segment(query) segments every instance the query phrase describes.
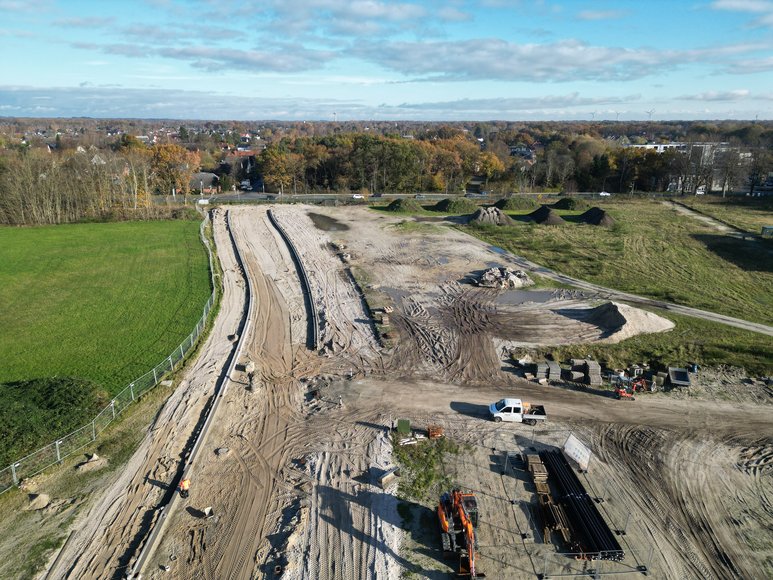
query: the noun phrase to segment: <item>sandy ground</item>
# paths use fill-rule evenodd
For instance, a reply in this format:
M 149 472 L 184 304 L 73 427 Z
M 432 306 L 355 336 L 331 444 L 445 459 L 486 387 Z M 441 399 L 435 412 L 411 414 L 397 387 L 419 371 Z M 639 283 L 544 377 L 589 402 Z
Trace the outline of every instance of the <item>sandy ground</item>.
M 393 464 L 387 429 L 397 417 L 408 417 L 417 428 L 439 422 L 449 437 L 465 446 L 459 455 L 446 458 L 445 471 L 458 485 L 476 492 L 481 507 L 480 566 L 492 578 L 524 578 L 590 567 L 561 555 L 555 542 L 543 543 L 533 515 L 534 487 L 521 469 L 503 471 L 503 454 L 561 445 L 571 431 L 584 440 L 595 454 L 589 472 L 582 476 L 611 527 L 627 529 L 621 541 L 629 555 L 623 564 L 602 563 L 602 571 L 626 572 L 644 564 L 658 578 L 763 577 L 773 575 L 773 483 L 773 434 L 769 393 L 758 387 L 754 401 L 703 401 L 656 394 L 619 402 L 601 393 L 540 386 L 514 377 L 496 345 L 555 343 L 612 339 L 619 333 L 664 330 L 659 322 L 622 305 L 629 325 L 589 315 L 589 309 L 606 302 L 593 292 L 542 291 L 501 293 L 469 285 L 468 275 L 508 261 L 495 250 L 459 232 L 401 231 L 394 218 L 363 209 L 278 206 L 274 216 L 295 243 L 311 280 L 311 293 L 320 315 L 321 353 L 306 349 L 307 315 L 298 274 L 284 242 L 267 219 L 264 207 L 232 207 L 232 228 L 253 286 L 253 329 L 243 363 L 255 362 L 253 383 L 243 371 L 221 405 L 195 470 L 187 506 L 173 514 L 155 555 L 144 571 L 145 578 L 399 578 L 410 571 L 415 577 L 447 578 L 452 569 L 442 555 L 431 502 L 403 502 L 413 517 L 405 522 L 393 487 L 381 489 L 374 480 Z M 158 483 L 170 480 L 186 431 L 207 395 L 218 361 L 224 359 L 243 298 L 221 219 L 216 221 L 216 233 L 228 284 L 211 351 L 207 350 L 167 406 L 139 452 L 104 497 L 82 520 L 50 577 L 112 577 L 129 561 L 163 492 Z M 488 402 L 514 395 L 546 405 L 551 420 L 546 429 L 490 423 L 485 417 Z M 390 338 L 382 347 L 346 263 L 331 249 L 333 241 L 345 243 L 353 266 L 367 275 L 367 294 L 392 307 Z M 311 222 L 310 211 L 336 219 L 323 232 Z M 743 390 L 743 384 L 728 384 L 725 390 Z
M 125 468 L 97 502 L 80 517 L 74 531 L 52 569 L 48 573 L 49 577 L 106 578 L 122 574 L 142 540 L 157 517 L 157 508 L 162 502 L 186 452 L 193 430 L 203 409 L 214 390 L 215 383 L 233 346 L 227 337 L 235 332 L 241 317 L 245 296 L 243 276 L 236 263 L 224 222 L 224 213 L 218 212 L 214 219 L 214 234 L 223 271 L 223 297 L 220 310 L 213 329 L 195 362 L 180 380 L 180 385 L 164 406 L 139 448 Z

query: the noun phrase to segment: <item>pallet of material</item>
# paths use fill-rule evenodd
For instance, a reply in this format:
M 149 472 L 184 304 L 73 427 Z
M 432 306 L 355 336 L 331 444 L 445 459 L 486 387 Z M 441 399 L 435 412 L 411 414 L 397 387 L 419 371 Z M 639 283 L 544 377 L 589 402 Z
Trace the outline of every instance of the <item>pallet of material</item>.
M 548 368 L 548 364 L 543 362 L 544 363 L 537 363 L 536 365 L 535 378 L 539 380 L 540 379 L 547 378 Z
M 534 464 L 529 467 L 529 470 L 535 483 L 538 482 L 546 482 L 548 477 L 547 470 L 545 466 L 541 464 Z
M 535 485 L 537 493 L 541 496 L 549 496 L 550 492 L 550 488 L 546 481 L 535 481 Z
M 543 463 L 541 459 L 538 454 L 526 454 L 525 457 L 528 469 L 529 468 L 534 464 L 537 464 L 542 465 Z
M 558 362 L 552 361 L 548 361 L 548 378 L 553 381 L 557 381 L 561 379 L 561 368 Z

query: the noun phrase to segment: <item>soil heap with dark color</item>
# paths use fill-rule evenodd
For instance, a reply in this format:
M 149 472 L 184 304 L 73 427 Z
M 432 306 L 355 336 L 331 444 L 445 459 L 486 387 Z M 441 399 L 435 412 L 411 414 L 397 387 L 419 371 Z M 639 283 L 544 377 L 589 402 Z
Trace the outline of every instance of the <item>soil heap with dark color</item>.
M 552 204 L 552 208 L 556 209 L 567 210 L 582 210 L 587 208 L 588 204 L 584 201 L 580 199 L 571 197 L 563 197 L 556 202 Z
M 534 208 L 537 204 L 535 200 L 531 197 L 519 196 L 520 197 L 503 198 L 494 203 L 494 206 L 504 211 L 510 211 Z
M 497 207 L 488 207 L 478 209 L 470 218 L 470 223 L 479 224 L 485 224 L 502 226 L 503 225 L 513 225 L 514 221 Z
M 445 212 L 453 214 L 469 214 L 474 212 L 478 209 L 478 205 L 469 199 L 463 198 L 447 198 L 440 201 L 433 207 L 433 211 Z
M 406 198 L 401 198 L 395 200 L 388 205 L 386 209 L 387 211 L 413 213 L 419 212 L 423 209 L 419 203 L 412 199 Z
M 586 223 L 599 226 L 610 227 L 615 224 L 615 220 L 604 210 L 598 207 L 593 207 L 588 210 L 579 216 L 580 221 Z
M 555 211 L 548 206 L 542 204 L 542 206 L 527 216 L 528 219 L 542 225 L 561 225 L 566 223 Z

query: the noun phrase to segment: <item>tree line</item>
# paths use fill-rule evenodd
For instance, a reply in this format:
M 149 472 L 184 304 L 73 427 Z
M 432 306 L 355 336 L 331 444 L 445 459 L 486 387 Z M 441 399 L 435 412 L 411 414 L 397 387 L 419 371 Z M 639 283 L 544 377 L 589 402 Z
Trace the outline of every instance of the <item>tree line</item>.
M 420 139 L 357 133 L 311 137 L 284 138 L 265 148 L 259 156 L 253 178 L 262 177 L 266 187 L 273 191 L 299 193 L 316 191 L 421 192 L 463 193 L 470 179 L 476 177 L 495 193 L 547 191 L 607 191 L 614 192 L 643 191 L 693 193 L 702 185 L 711 190 L 714 185 L 725 192 L 740 184 L 760 184 L 771 167 L 771 148 L 764 146 L 708 145 L 704 142 L 686 142 L 681 150 L 669 149 L 662 153 L 584 134 L 549 134 L 538 140 L 528 132 L 493 133 L 484 138 L 472 138 L 459 130 L 429 133 Z
M 188 195 L 191 175 L 199 169 L 199 155 L 176 144 L 164 144 L 147 147 L 132 137 L 125 135 L 112 148 L 98 150 L 94 148 L 51 153 L 43 148 L 18 148 L 4 151 L 0 158 L 0 223 L 10 225 L 33 224 L 57 224 L 109 217 L 121 212 L 132 212 L 139 217 L 150 217 L 157 213 L 151 202 L 151 195 L 158 194 Z

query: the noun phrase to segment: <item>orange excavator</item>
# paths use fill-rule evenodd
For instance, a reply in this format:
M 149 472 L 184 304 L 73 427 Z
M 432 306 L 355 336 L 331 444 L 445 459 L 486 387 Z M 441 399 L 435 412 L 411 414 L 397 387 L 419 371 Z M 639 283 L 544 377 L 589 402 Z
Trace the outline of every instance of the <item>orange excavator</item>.
M 455 489 L 450 493 L 446 492 L 441 495 L 437 509 L 444 552 L 459 553 L 459 570 L 456 577 L 473 578 L 486 578 L 485 574 L 476 569 L 476 558 L 477 540 L 475 531 L 478 523 L 478 511 L 476 497 L 471 493 L 463 493 L 460 489 Z

